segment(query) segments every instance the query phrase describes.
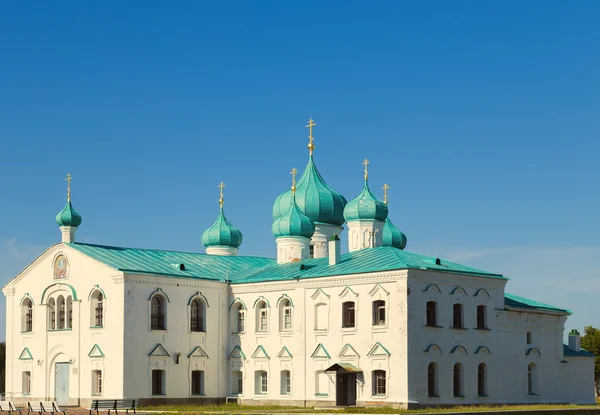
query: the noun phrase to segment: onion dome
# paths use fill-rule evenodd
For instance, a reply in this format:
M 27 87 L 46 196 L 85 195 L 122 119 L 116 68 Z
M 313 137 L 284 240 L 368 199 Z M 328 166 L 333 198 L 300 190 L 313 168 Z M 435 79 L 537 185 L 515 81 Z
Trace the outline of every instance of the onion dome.
M 296 203 L 301 212 L 316 223 L 322 223 L 340 226 L 344 223 L 344 208 L 347 202 L 344 197 L 329 186 L 324 180 L 318 171 L 315 164 L 311 153 L 306 169 L 298 181 L 296 193 Z M 273 218 L 276 219 L 283 215 L 289 207 L 292 196 L 291 189 L 278 196 L 273 205 Z
M 82 221 L 82 216 L 76 212 L 71 203 L 69 194 L 67 203 L 63 209 L 56 215 L 56 223 L 61 227 L 77 227 L 81 225 Z
M 229 222 L 226 218 L 222 207 L 221 207 L 219 215 L 215 223 L 204 232 L 201 239 L 202 243 L 205 247 L 220 246 L 225 246 L 237 248 L 242 244 L 242 233 Z
M 387 205 L 373 194 L 369 188 L 367 179 L 365 179 L 363 190 L 356 198 L 348 202 L 344 210 L 344 216 L 346 221 L 370 220 L 381 221 L 385 221 L 388 214 L 388 209 Z
M 382 245 L 394 247 L 402 250 L 406 247 L 407 243 L 407 239 L 406 235 L 395 227 L 388 217 L 385 222 L 383 229 L 382 236 Z
M 302 212 L 296 202 L 296 198 L 292 191 L 289 207 L 282 215 L 276 218 L 272 226 L 273 235 L 277 238 L 284 237 L 301 237 L 310 238 L 314 235 L 315 227 L 314 222 Z
M 220 197 L 219 201 L 220 207 L 220 213 L 215 223 L 204 232 L 201 239 L 202 243 L 206 248 L 220 246 L 238 248 L 242 242 L 242 233 L 229 222 L 225 216 L 223 208 L 224 200 L 223 189 L 225 186 L 222 181 L 219 186 L 220 190 Z

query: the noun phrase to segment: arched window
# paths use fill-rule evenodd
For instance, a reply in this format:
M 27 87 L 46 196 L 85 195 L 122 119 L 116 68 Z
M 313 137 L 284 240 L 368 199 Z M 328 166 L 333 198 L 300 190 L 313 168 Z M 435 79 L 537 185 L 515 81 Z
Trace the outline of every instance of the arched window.
M 428 301 L 426 305 L 426 325 L 430 327 L 436 327 L 438 326 L 437 319 L 437 303 L 434 301 Z
M 527 332 L 526 337 L 526 341 L 528 345 L 531 345 L 533 343 L 532 334 L 531 332 Z
M 355 303 L 351 301 L 342 303 L 342 328 L 351 328 L 355 327 Z
M 432 362 L 428 364 L 427 375 L 427 379 L 428 397 L 439 397 L 438 390 L 438 368 L 436 364 Z
M 166 313 L 165 298 L 161 295 L 157 294 L 152 297 L 151 304 L 151 330 L 166 330 Z
M 372 306 L 372 326 L 384 326 L 386 323 L 386 318 L 385 301 L 381 300 L 376 300 L 378 301 L 373 301 Z
M 50 298 L 48 301 L 47 305 L 48 323 L 48 329 L 51 330 L 55 330 L 56 328 L 56 306 L 54 298 Z
M 64 328 L 71 329 L 72 329 L 73 320 L 73 316 L 72 297 L 68 296 L 66 300 L 66 327 Z
M 478 305 L 477 308 L 477 329 L 485 329 L 487 328 L 486 315 L 486 306 L 484 305 Z
M 383 370 L 376 370 L 372 372 L 372 394 L 375 396 L 386 396 L 386 372 Z
M 268 310 L 266 302 L 264 300 L 259 302 L 256 306 L 256 331 L 260 332 L 264 332 L 268 331 Z
M 485 363 L 480 363 L 478 366 L 478 396 L 483 397 L 487 396 L 487 368 Z
M 286 298 L 282 300 L 281 299 L 279 307 L 280 329 L 282 331 L 288 331 L 292 329 L 292 310 L 291 303 L 289 299 Z
M 191 332 L 206 332 L 205 319 L 206 310 L 204 302 L 198 298 L 194 298 L 191 303 Z
M 234 317 L 235 319 L 234 323 L 236 328 L 236 332 L 239 333 L 243 333 L 245 330 L 245 310 L 246 312 L 244 305 L 240 302 L 236 304 L 235 304 L 233 308 L 235 315 Z
M 454 397 L 463 397 L 463 366 L 459 363 L 455 363 L 453 371 L 453 393 Z
M 280 374 L 280 380 L 281 392 L 280 390 L 281 395 L 290 395 L 291 393 L 291 375 L 289 370 L 282 370 Z
M 327 304 L 323 303 L 315 304 L 315 321 L 314 330 L 328 330 L 328 311 Z
M 537 368 L 535 363 L 530 363 L 528 367 L 528 394 L 531 395 L 537 395 Z
M 90 327 L 103 327 L 104 305 L 104 299 L 103 295 L 101 291 L 96 291 L 91 295 L 90 312 Z
M 22 327 L 21 332 L 31 332 L 33 327 L 33 304 L 30 298 L 25 298 L 23 301 L 21 306 L 22 310 Z
M 463 313 L 463 305 L 459 303 L 455 303 L 454 305 L 453 303 L 453 323 L 452 328 L 456 329 L 460 329 L 464 328 Z
M 61 295 L 57 297 L 58 319 L 58 329 L 63 329 L 65 328 L 66 318 L 66 305 L 64 297 Z

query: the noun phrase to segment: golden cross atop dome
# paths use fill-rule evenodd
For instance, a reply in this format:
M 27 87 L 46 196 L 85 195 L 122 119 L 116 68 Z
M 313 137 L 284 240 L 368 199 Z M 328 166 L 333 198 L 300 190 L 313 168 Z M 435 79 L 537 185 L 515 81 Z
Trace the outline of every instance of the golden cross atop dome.
M 220 191 L 220 197 L 219 202 L 221 207 L 222 207 L 224 203 L 223 190 L 224 186 L 225 188 L 225 184 L 221 181 L 218 187 L 219 187 Z
M 296 187 L 296 179 L 297 169 L 294 167 L 290 173 L 292 176 L 292 186 L 291 191 L 292 189 L 292 194 L 295 195 Z
M 362 163 L 364 166 L 364 179 L 367 180 L 368 178 L 368 165 L 371 163 L 367 160 L 369 159 L 365 159 L 363 163 Z
M 387 206 L 388 202 L 388 198 L 387 191 L 390 187 L 387 183 L 385 183 L 382 188 L 383 192 L 384 190 L 384 202 Z
M 64 179 L 68 182 L 67 189 L 68 190 L 67 197 L 67 198 L 70 203 L 71 194 L 71 190 L 70 185 L 72 178 L 71 174 L 69 172 L 66 179 Z
M 314 140 L 313 136 L 312 135 L 312 130 L 316 125 L 316 124 L 312 118 L 310 120 L 309 118 L 308 126 L 307 124 L 306 128 L 309 128 L 309 136 L 308 136 L 310 140 L 308 147 L 311 155 L 313 154 L 314 146 L 313 140 Z

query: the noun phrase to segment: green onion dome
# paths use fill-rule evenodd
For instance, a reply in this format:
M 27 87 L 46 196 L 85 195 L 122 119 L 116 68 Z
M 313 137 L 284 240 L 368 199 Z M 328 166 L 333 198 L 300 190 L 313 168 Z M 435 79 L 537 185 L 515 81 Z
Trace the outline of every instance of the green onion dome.
M 370 220 L 381 221 L 385 221 L 388 214 L 388 208 L 386 204 L 375 196 L 370 190 L 368 184 L 368 180 L 365 179 L 363 190 L 356 198 L 348 202 L 344 210 L 344 216 L 346 221 Z
M 382 236 L 382 242 L 383 246 L 389 246 L 397 248 L 402 250 L 406 247 L 407 243 L 407 239 L 406 235 L 395 227 L 388 217 L 385 222 L 383 229 Z
M 220 246 L 225 246 L 237 248 L 242 244 L 242 233 L 229 222 L 226 218 L 222 207 L 221 207 L 219 215 L 215 223 L 202 234 L 202 243 L 205 247 Z
M 59 212 L 56 216 L 56 223 L 61 227 L 66 226 L 77 227 L 81 225 L 82 221 L 82 216 L 76 212 L 72 205 L 70 199 L 65 206 L 62 211 Z
M 322 223 L 340 226 L 344 223 L 344 208 L 347 202 L 345 198 L 339 193 L 332 189 L 324 180 L 318 171 L 314 163 L 313 156 L 311 155 L 307 166 L 303 174 L 297 183 L 296 198 L 297 205 L 302 212 L 306 216 L 316 223 Z M 291 189 L 278 196 L 273 205 L 273 218 L 276 219 L 283 215 L 289 207 L 292 196 Z
M 292 194 L 287 210 L 282 215 L 275 219 L 272 228 L 273 235 L 277 238 L 282 237 L 304 237 L 309 238 L 313 236 L 315 229 L 314 222 L 301 211 L 296 202 L 296 197 Z

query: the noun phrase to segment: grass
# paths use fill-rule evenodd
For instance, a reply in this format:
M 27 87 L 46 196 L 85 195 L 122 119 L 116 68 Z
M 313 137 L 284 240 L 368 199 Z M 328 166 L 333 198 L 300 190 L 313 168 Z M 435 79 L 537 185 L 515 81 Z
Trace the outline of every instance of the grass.
M 150 406 L 140 408 L 140 412 L 148 411 L 167 412 L 184 412 L 188 414 L 219 413 L 244 414 L 285 413 L 318 413 L 323 412 L 377 414 L 400 414 L 451 413 L 503 411 L 532 411 L 566 409 L 596 409 L 600 410 L 600 406 L 592 405 L 514 405 L 479 405 L 444 407 L 433 407 L 407 410 L 384 407 L 351 407 L 339 409 L 335 408 L 313 408 L 281 406 L 256 406 L 240 405 L 233 403 L 218 405 L 172 405 Z

